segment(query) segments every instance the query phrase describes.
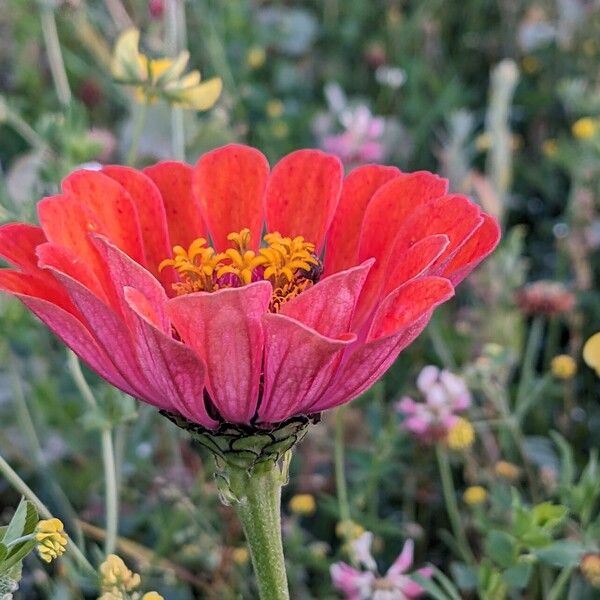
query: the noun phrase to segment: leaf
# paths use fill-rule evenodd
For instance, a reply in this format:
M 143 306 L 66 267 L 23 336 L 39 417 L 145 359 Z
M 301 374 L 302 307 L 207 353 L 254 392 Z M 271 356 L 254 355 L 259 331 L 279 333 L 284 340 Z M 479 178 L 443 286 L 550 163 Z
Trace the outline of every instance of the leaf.
M 451 596 L 447 595 L 438 585 L 431 580 L 425 577 L 418 573 L 414 573 L 409 577 L 417 583 L 435 600 L 454 600 Z
M 530 563 L 521 563 L 507 569 L 503 574 L 502 577 L 504 581 L 510 588 L 523 589 L 527 587 L 533 571 L 533 565 Z
M 574 480 L 575 474 L 574 460 L 572 448 L 565 438 L 557 432 L 553 431 L 549 434 L 558 447 L 561 456 L 560 473 L 560 487 L 567 490 Z
M 549 546 L 535 551 L 534 553 L 540 561 L 552 566 L 564 568 L 565 567 L 573 567 L 579 564 L 581 555 L 584 553 L 585 549 L 580 543 L 564 540 L 555 542 Z
M 27 516 L 27 501 L 22 497 L 20 502 L 4 534 L 3 543 L 7 545 L 13 541 L 26 534 L 24 533 Z
M 10 554 L 3 563 L 0 563 L 0 572 L 4 572 L 21 562 L 23 558 L 29 554 L 35 547 L 37 543 L 36 540 L 30 540 L 19 544 L 10 549 Z
M 450 566 L 450 569 L 454 580 L 460 589 L 466 591 L 470 591 L 476 589 L 478 580 L 478 576 L 477 572 L 474 568 L 462 563 L 453 562 Z
M 533 507 L 531 513 L 535 524 L 544 530 L 551 531 L 557 527 L 566 517 L 568 513 L 568 510 L 565 506 L 552 504 L 551 502 L 544 502 Z
M 497 530 L 491 530 L 488 535 L 485 541 L 485 550 L 487 555 L 497 564 L 502 567 L 507 568 L 513 565 L 517 558 L 517 543 L 514 537 L 505 532 Z

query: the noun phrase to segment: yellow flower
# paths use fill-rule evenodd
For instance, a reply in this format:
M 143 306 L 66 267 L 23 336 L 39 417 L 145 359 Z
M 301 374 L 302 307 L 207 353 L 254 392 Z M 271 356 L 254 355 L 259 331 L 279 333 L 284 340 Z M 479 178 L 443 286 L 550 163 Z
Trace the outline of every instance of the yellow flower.
M 116 592 L 122 590 L 128 592 L 133 590 L 139 586 L 141 582 L 140 575 L 131 571 L 118 555 L 110 554 L 100 566 L 100 581 L 103 592 Z
M 315 498 L 310 494 L 297 494 L 292 497 L 289 502 L 289 508 L 291 512 L 300 515 L 310 515 L 314 513 L 316 509 L 316 505 Z
M 246 57 L 246 61 L 249 67 L 253 69 L 257 69 L 263 66 L 266 60 L 266 53 L 263 47 L 257 46 L 252 46 L 248 51 Z
M 577 365 L 574 359 L 570 355 L 562 354 L 553 358 L 551 362 L 551 371 L 554 377 L 564 380 L 569 380 L 575 376 L 577 369 Z
M 505 461 L 498 461 L 494 467 L 495 474 L 500 477 L 507 479 L 507 480 L 514 481 L 518 479 L 520 475 L 520 468 L 512 463 Z
M 213 78 L 201 83 L 200 71 L 195 70 L 183 75 L 189 60 L 189 53 L 184 51 L 174 58 L 161 58 L 151 59 L 139 51 L 139 42 L 140 34 L 137 29 L 131 28 L 122 33 L 115 44 L 111 67 L 113 77 L 120 83 L 134 86 L 134 98 L 141 103 L 152 103 L 161 97 L 173 106 L 194 110 L 206 110 L 214 105 L 222 91 L 222 82 L 220 78 Z
M 450 429 L 449 429 L 446 440 L 449 447 L 454 450 L 464 450 L 469 448 L 473 443 L 475 439 L 475 431 L 471 422 L 464 418 L 460 417 Z
M 600 554 L 596 553 L 587 553 L 581 558 L 580 567 L 582 573 L 589 583 L 594 587 L 600 588 Z
M 152 592 L 148 592 L 143 595 L 141 600 L 164 600 L 164 597 L 155 591 L 150 591 Z
M 233 549 L 232 555 L 233 561 L 237 564 L 242 565 L 247 563 L 250 557 L 249 552 L 247 548 L 243 546 L 240 546 Z
M 40 520 L 36 527 L 35 540 L 38 542 L 37 549 L 41 559 L 48 563 L 60 556 L 64 554 L 68 540 L 64 532 L 64 527 L 62 522 L 56 518 L 52 518 L 47 520 Z
M 599 124 L 597 120 L 590 117 L 583 117 L 576 121 L 572 126 L 572 133 L 574 137 L 578 139 L 585 140 L 592 138 L 595 136 L 599 128 Z
M 463 499 L 465 503 L 471 506 L 477 505 L 483 503 L 486 499 L 488 495 L 487 490 L 481 486 L 469 486 L 465 491 L 463 495 Z
M 336 535 L 340 538 L 344 538 L 348 541 L 352 541 L 359 538 L 365 531 L 365 528 L 351 520 L 347 520 L 338 522 L 336 526 Z
M 266 107 L 266 113 L 270 118 L 275 119 L 281 117 L 284 111 L 284 104 L 278 99 L 272 99 L 267 102 Z
M 551 138 L 546 140 L 542 144 L 542 151 L 544 155 L 550 158 L 555 157 L 558 153 L 558 143 L 556 139 Z
M 583 359 L 588 366 L 596 370 L 596 372 L 600 378 L 600 332 L 597 332 L 587 340 L 583 348 Z

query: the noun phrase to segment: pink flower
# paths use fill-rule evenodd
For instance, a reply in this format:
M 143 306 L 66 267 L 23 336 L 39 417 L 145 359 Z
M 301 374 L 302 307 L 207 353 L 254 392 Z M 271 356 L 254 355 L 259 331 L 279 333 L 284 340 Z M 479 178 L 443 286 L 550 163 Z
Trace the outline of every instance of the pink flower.
M 332 580 L 334 587 L 343 593 L 346 600 L 409 600 L 421 596 L 424 591 L 422 587 L 414 581 L 406 574 L 412 565 L 413 561 L 414 544 L 412 540 L 407 540 L 400 554 L 384 576 L 378 574 L 376 563 L 371 553 L 371 548 L 373 536 L 372 532 L 366 532 L 352 544 L 355 560 L 367 570 L 356 569 L 343 562 L 333 564 L 330 569 Z M 431 577 L 432 569 L 426 567 L 416 571 L 423 577 Z
M 454 288 L 497 244 L 500 232 L 495 221 L 464 196 L 447 194 L 448 181 L 428 172 L 402 173 L 394 167 L 371 165 L 355 169 L 345 179 L 339 159 L 316 150 L 300 150 L 285 157 L 272 169 L 258 149 L 232 144 L 203 155 L 194 168 L 184 163 L 163 162 L 140 171 L 125 166 L 105 166 L 101 172 L 77 171 L 62 181 L 62 194 L 42 199 L 37 207 L 41 227 L 17 222 L 0 227 L 0 255 L 15 267 L 0 270 L 0 289 L 15 295 L 95 371 L 116 387 L 152 405 L 213 430 L 223 422 L 266 427 L 300 415 L 310 415 L 346 403 L 369 388 L 426 326 L 436 306 L 453 296 Z
M 397 405 L 397 410 L 406 417 L 403 423 L 404 428 L 426 443 L 432 443 L 445 437 L 448 431 L 457 420 L 457 413 L 469 408 L 472 401 L 471 395 L 463 379 L 447 370 L 440 371 L 436 366 L 425 366 L 417 378 L 417 387 L 425 398 L 425 402 L 415 402 L 411 397 L 403 397 Z

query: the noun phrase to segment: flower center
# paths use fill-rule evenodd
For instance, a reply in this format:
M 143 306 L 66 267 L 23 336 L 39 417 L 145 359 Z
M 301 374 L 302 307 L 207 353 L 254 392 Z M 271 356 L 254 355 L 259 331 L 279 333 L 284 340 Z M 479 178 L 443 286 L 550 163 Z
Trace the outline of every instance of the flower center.
M 187 250 L 181 246 L 174 246 L 173 251 L 173 258 L 164 260 L 159 264 L 159 272 L 168 267 L 173 267 L 179 275 L 179 282 L 172 285 L 178 295 L 202 291 L 210 292 L 225 288 L 238 287 L 254 282 L 265 280 L 272 284 L 273 292 L 270 307 L 271 312 L 278 312 L 282 304 L 294 297 L 318 281 L 322 272 L 322 264 L 315 252 L 315 245 L 305 241 L 301 235 L 294 238 L 280 236 L 278 232 L 268 233 L 263 237 L 264 245 L 256 252 L 250 249 L 250 229 L 244 229 L 239 232 L 230 233 L 227 238 L 231 243 L 231 247 L 218 254 L 205 238 L 198 238 L 192 242 Z

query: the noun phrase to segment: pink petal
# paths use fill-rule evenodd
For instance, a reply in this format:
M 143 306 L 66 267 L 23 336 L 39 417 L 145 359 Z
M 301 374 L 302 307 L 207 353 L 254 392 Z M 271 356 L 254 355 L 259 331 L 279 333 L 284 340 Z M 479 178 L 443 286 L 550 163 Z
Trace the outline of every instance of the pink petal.
M 227 288 L 211 293 L 202 292 L 177 297 L 168 301 L 167 312 L 182 339 L 193 348 L 207 366 L 207 377 L 206 386 L 216 407 L 225 420 L 232 423 L 249 423 L 255 413 L 258 399 L 264 340 L 262 316 L 268 310 L 272 289 L 268 282 L 262 281 L 238 288 Z
M 207 231 L 201 215 L 200 205 L 193 193 L 192 186 L 193 168 L 185 163 L 173 161 L 164 161 L 144 169 L 144 173 L 155 183 L 161 193 L 168 225 L 170 242 L 173 246 L 180 245 L 186 248 L 196 239 L 200 237 L 207 237 Z
M 38 270 L 36 253 L 35 251 L 37 246 L 47 241 L 43 231 L 40 227 L 23 223 L 10 223 L 0 227 L 0 256 L 13 265 L 27 272 L 34 272 Z
M 388 570 L 387 576 L 393 576 L 405 573 L 411 566 L 413 562 L 414 548 L 414 543 L 412 539 L 407 539 L 400 554 Z
M 293 299 L 283 304 L 280 313 L 294 319 L 315 330 L 326 337 L 337 337 L 350 331 L 350 327 L 355 307 L 368 272 L 374 261 L 366 261 L 363 264 L 327 277 Z
M 152 303 L 137 289 L 126 287 L 124 293 L 125 300 L 137 318 L 135 342 L 138 359 L 141 367 L 153 388 L 158 392 L 153 398 L 160 399 L 162 408 L 179 413 L 191 421 L 209 428 L 215 427 L 217 423 L 207 414 L 204 401 L 204 382 L 206 369 L 192 349 L 177 341 L 163 331 L 155 313 Z
M 410 599 L 417 598 L 421 596 L 425 591 L 423 587 L 414 581 L 410 580 L 405 583 L 403 589 L 403 593 Z M 433 575 L 433 569 L 426 567 L 417 570 L 417 573 L 424 577 L 429 578 Z
M 360 230 L 366 209 L 375 192 L 383 185 L 401 173 L 397 168 L 377 165 L 366 165 L 355 169 L 345 178 L 337 209 L 327 235 L 327 242 L 325 256 L 325 275 L 329 275 L 338 271 L 352 267 L 358 263 L 358 254 Z
M 268 230 L 286 236 L 303 236 L 309 242 L 314 243 L 319 251 L 336 209 L 342 186 L 343 168 L 338 158 L 316 150 L 298 150 L 282 158 L 273 169 L 267 185 L 266 196 L 266 210 Z
M 264 316 L 265 330 L 264 385 L 263 397 L 259 408 L 259 416 L 261 421 L 269 423 L 277 423 L 295 415 L 306 414 L 310 406 L 321 398 L 324 390 L 328 387 L 341 359 L 343 352 L 357 337 L 352 334 L 347 334 L 335 339 L 324 336 L 300 322 L 281 314 L 268 313 Z
M 129 194 L 132 200 L 139 219 L 140 227 L 148 270 L 164 282 L 168 286 L 172 281 L 171 277 L 167 276 L 165 271 L 159 275 L 158 268 L 160 262 L 171 255 L 172 246 L 170 242 L 165 210 L 160 192 L 155 184 L 147 175 L 133 168 L 115 165 L 103 167 L 102 172 L 119 183 Z
M 269 163 L 262 153 L 252 147 L 236 144 L 231 144 L 212 151 L 203 155 L 197 163 L 194 174 L 194 191 L 199 201 L 204 219 L 208 227 L 214 244 L 218 251 L 230 246 L 226 236 L 232 232 L 238 232 L 244 228 L 251 229 L 251 247 L 256 250 L 260 243 L 263 225 L 264 213 L 263 199 L 269 173 Z

